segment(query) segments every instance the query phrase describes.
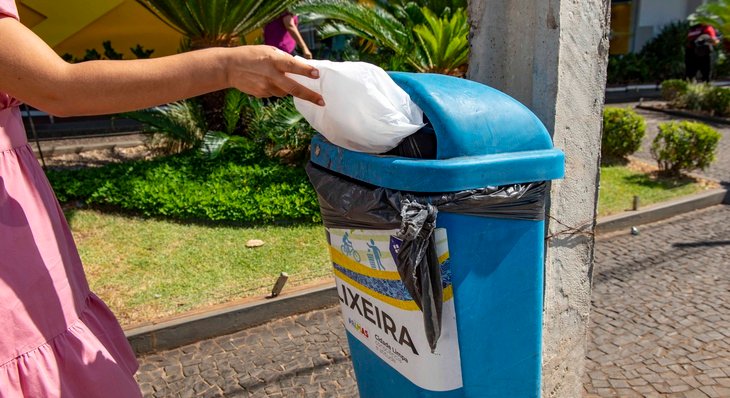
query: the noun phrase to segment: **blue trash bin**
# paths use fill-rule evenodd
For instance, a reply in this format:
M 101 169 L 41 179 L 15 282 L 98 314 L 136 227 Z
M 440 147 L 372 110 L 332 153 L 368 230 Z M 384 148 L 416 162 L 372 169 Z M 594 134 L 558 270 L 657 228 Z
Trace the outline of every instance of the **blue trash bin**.
M 555 148 L 543 124 L 525 107 L 507 95 L 479 83 L 442 75 L 394 73 L 390 75 L 423 110 L 435 140 L 435 157 L 428 159 L 359 153 L 337 147 L 318 135 L 313 139 L 311 161 L 308 169 L 319 198 L 360 395 L 364 398 L 402 397 L 536 397 L 540 396 L 542 310 L 543 306 L 544 201 L 546 181 L 564 177 L 564 154 Z M 441 274 L 442 303 L 440 334 L 434 351 L 425 337 L 423 314 L 403 283 L 396 264 L 400 245 L 392 219 L 398 215 L 401 198 L 409 198 L 434 203 L 488 186 L 487 194 L 508 192 L 489 210 L 462 211 L 440 205 L 432 240 Z M 509 213 L 511 201 L 525 201 L 520 189 L 531 195 L 532 217 L 521 217 L 520 211 Z M 370 203 L 370 209 L 364 211 L 362 201 Z

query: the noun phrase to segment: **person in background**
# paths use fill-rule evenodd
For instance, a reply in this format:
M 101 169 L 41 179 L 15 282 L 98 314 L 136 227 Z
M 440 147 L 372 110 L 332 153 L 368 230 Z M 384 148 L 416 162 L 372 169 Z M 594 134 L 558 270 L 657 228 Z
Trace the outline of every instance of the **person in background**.
M 704 24 L 695 24 L 690 27 L 685 48 L 685 56 L 686 78 L 690 80 L 695 79 L 698 72 L 701 74 L 701 81 L 709 82 L 711 73 L 712 55 L 714 51 L 714 47 L 719 43 L 715 30 L 712 26 Z
M 120 325 L 108 307 L 90 290 L 76 246 L 62 210 L 45 175 L 28 144 L 19 108 L 22 102 L 53 115 L 63 116 L 112 114 L 155 106 L 232 87 L 259 97 L 294 95 L 324 106 L 322 97 L 291 79 L 286 74 L 295 74 L 316 78 L 320 75 L 316 69 L 271 46 L 243 46 L 231 48 L 212 48 L 152 59 L 91 61 L 75 64 L 68 64 L 34 33 L 19 22 L 15 0 L 0 0 L 0 326 L 0 397 L 57 398 L 134 398 L 143 395 L 133 376 L 139 366 Z
M 298 27 L 298 17 L 287 11 L 266 25 L 263 30 L 264 38 L 264 44 L 273 46 L 291 55 L 297 55 L 296 50 L 297 46 L 299 47 L 300 55 L 307 59 L 312 59 L 312 54 L 300 33 Z

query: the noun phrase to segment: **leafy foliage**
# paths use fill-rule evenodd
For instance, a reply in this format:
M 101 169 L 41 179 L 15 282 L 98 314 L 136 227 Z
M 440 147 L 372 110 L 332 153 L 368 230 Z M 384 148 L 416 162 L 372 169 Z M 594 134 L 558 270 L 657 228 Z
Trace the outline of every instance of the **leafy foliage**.
M 673 107 L 695 111 L 706 111 L 713 115 L 722 116 L 730 114 L 730 88 L 724 87 L 714 86 L 704 83 L 691 83 L 681 80 L 669 80 L 662 83 L 662 92 L 664 97 L 671 102 Z
M 363 57 L 367 60 L 370 55 L 375 54 L 374 61 L 386 69 L 463 75 L 468 57 L 469 46 L 467 40 L 469 29 L 466 11 L 460 8 L 453 10 L 447 9 L 439 16 L 426 7 L 419 7 L 416 3 L 412 2 L 370 6 L 345 0 L 306 0 L 295 7 L 296 12 L 305 14 L 307 20 L 327 20 L 319 32 L 325 38 L 340 35 L 353 35 L 366 43 L 362 50 Z
M 286 166 L 274 161 L 259 157 L 252 152 L 238 148 L 226 152 L 214 161 L 194 151 L 152 160 L 107 165 L 102 167 L 71 170 L 49 170 L 48 177 L 60 201 L 81 201 L 93 206 L 107 206 L 148 216 L 160 216 L 174 219 L 191 220 L 224 221 L 246 223 L 269 223 L 301 220 L 319 221 L 319 211 L 316 196 L 302 168 Z
M 138 44 L 134 47 L 130 48 L 130 51 L 135 55 L 137 59 L 147 59 L 151 57 L 152 53 L 154 53 L 154 49 L 145 49 L 142 45 Z
M 426 7 L 438 16 L 442 15 L 446 12 L 460 8 L 465 9 L 467 8 L 467 0 L 414 0 L 416 1 L 408 0 L 377 0 L 378 5 L 382 7 L 387 8 L 393 5 L 397 5 L 401 7 L 406 7 L 408 3 L 412 3 L 416 5 L 420 8 Z
M 297 0 L 258 1 L 254 0 L 231 1 L 175 0 L 136 0 L 164 22 L 190 39 L 192 49 L 220 46 L 230 46 L 238 44 L 245 35 L 264 25 L 279 15 Z
M 618 108 L 606 107 L 603 113 L 603 131 L 601 152 L 603 157 L 610 158 L 623 158 L 634 153 L 640 148 L 642 140 L 645 134 L 646 126 L 645 120 L 633 110 L 622 108 Z
M 617 84 L 638 83 L 648 81 L 651 73 L 650 69 L 644 58 L 635 53 L 630 53 L 621 55 L 609 55 L 607 75 L 607 84 Z
M 159 133 L 166 138 L 161 143 L 168 153 L 175 153 L 198 147 L 212 158 L 218 157 L 222 152 L 232 148 L 243 148 L 254 153 L 282 159 L 290 163 L 304 160 L 310 139 L 315 132 L 295 107 L 291 97 L 272 100 L 264 100 L 253 97 L 234 89 L 228 89 L 225 95 L 226 101 L 222 111 L 225 122 L 223 131 L 208 130 L 199 103 L 193 100 L 182 101 L 162 107 L 127 113 L 123 116 L 145 123 L 150 131 Z
M 684 54 L 685 43 L 689 25 L 686 21 L 676 21 L 663 27 L 661 32 L 647 43 L 639 53 L 632 53 L 620 55 L 613 55 L 609 57 L 607 80 L 608 84 L 622 84 L 652 82 L 657 82 L 669 79 L 676 79 L 683 78 L 685 73 Z
M 667 122 L 659 125 L 659 133 L 653 141 L 651 149 L 652 156 L 656 159 L 662 172 L 671 175 L 678 176 L 684 171 L 691 171 L 697 169 L 706 169 L 715 159 L 715 152 L 721 136 L 718 132 L 709 126 L 698 122 L 683 121 L 681 122 Z
M 165 139 L 161 144 L 168 153 L 172 153 L 198 147 L 201 143 L 207 129 L 203 118 L 201 109 L 196 101 L 186 100 L 169 104 L 165 106 L 126 113 L 122 116 L 144 123 L 149 131 L 161 134 Z
M 686 91 L 672 102 L 672 105 L 681 108 L 695 111 L 704 110 L 705 98 L 710 89 L 710 85 L 703 83 L 699 84 L 689 84 Z
M 703 103 L 703 108 L 714 115 L 723 116 L 730 113 L 730 89 L 723 87 L 711 87 L 706 94 Z
M 102 42 L 102 46 L 104 50 L 104 57 L 110 60 L 119 60 L 123 59 L 123 54 L 119 53 L 112 47 L 111 43 L 112 42 L 108 40 Z
M 693 14 L 689 16 L 690 23 L 702 23 L 710 25 L 717 29 L 724 37 L 730 37 L 730 0 L 716 0 L 699 6 Z
M 468 36 L 469 32 L 468 17 L 465 9 L 457 9 L 452 13 L 441 18 L 427 8 L 421 8 L 426 22 L 412 28 L 418 40 L 419 46 L 422 50 L 423 61 L 426 71 L 444 74 L 463 76 L 465 72 L 465 66 L 468 62 L 469 52 Z
M 68 52 L 61 55 L 61 58 L 70 63 L 76 63 L 94 60 L 106 59 L 113 60 L 120 60 L 124 58 L 123 54 L 118 52 L 114 49 L 110 40 L 107 40 L 102 42 L 103 55 L 96 48 L 86 49 L 84 57 L 78 59 Z M 149 58 L 154 51 L 153 49 L 144 49 L 139 43 L 134 47 L 129 50 L 134 54 L 137 59 Z
M 661 85 L 661 92 L 662 98 L 668 101 L 673 101 L 687 92 L 689 84 L 689 82 L 685 80 L 679 79 L 670 79 L 662 82 Z
M 684 49 L 689 28 L 689 23 L 686 21 L 677 21 L 664 26 L 659 34 L 647 43 L 642 49 L 640 55 L 651 68 L 650 80 L 657 82 L 669 79 L 684 77 L 685 71 Z

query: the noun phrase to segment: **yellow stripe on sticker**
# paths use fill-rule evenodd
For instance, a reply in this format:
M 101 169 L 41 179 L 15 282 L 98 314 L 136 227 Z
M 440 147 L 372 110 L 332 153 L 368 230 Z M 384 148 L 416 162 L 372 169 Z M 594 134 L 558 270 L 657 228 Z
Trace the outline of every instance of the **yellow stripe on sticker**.
M 356 273 L 370 277 L 387 280 L 400 280 L 400 276 L 398 272 L 377 270 L 371 268 L 363 265 L 355 261 L 342 253 L 337 249 L 332 246 L 329 247 L 331 257 L 333 262 L 336 263 L 344 268 Z
M 352 279 L 343 273 L 336 269 L 333 270 L 337 278 L 349 284 L 358 290 L 370 296 L 397 308 L 410 311 L 418 311 L 419 309 L 415 301 L 411 300 L 401 300 L 393 298 L 373 290 Z M 453 290 L 451 284 L 443 290 L 443 301 L 445 302 L 453 298 Z

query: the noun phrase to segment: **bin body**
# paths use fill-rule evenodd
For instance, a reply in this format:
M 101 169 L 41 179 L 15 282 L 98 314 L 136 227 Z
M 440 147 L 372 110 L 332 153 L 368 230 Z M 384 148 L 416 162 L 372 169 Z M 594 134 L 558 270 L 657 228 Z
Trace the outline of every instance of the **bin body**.
M 361 397 L 538 397 L 540 393 L 541 346 L 543 286 L 544 221 L 482 216 L 439 211 L 436 224 L 435 238 L 444 289 L 441 337 L 434 352 L 429 350 L 418 322 L 420 311 L 408 302 L 409 298 L 397 276 L 395 261 L 399 243 L 392 225 L 371 225 L 364 227 L 358 222 L 326 228 L 353 363 Z M 411 159 L 355 153 L 332 145 L 321 137 L 315 137 L 312 144 L 312 163 L 328 172 L 351 178 L 353 182 L 411 193 L 455 192 L 489 186 L 545 181 L 563 177 L 563 154 L 554 148 L 544 127 L 528 110 L 506 95 L 477 83 L 439 75 L 397 73 L 391 75 L 424 111 L 436 133 L 437 159 Z

